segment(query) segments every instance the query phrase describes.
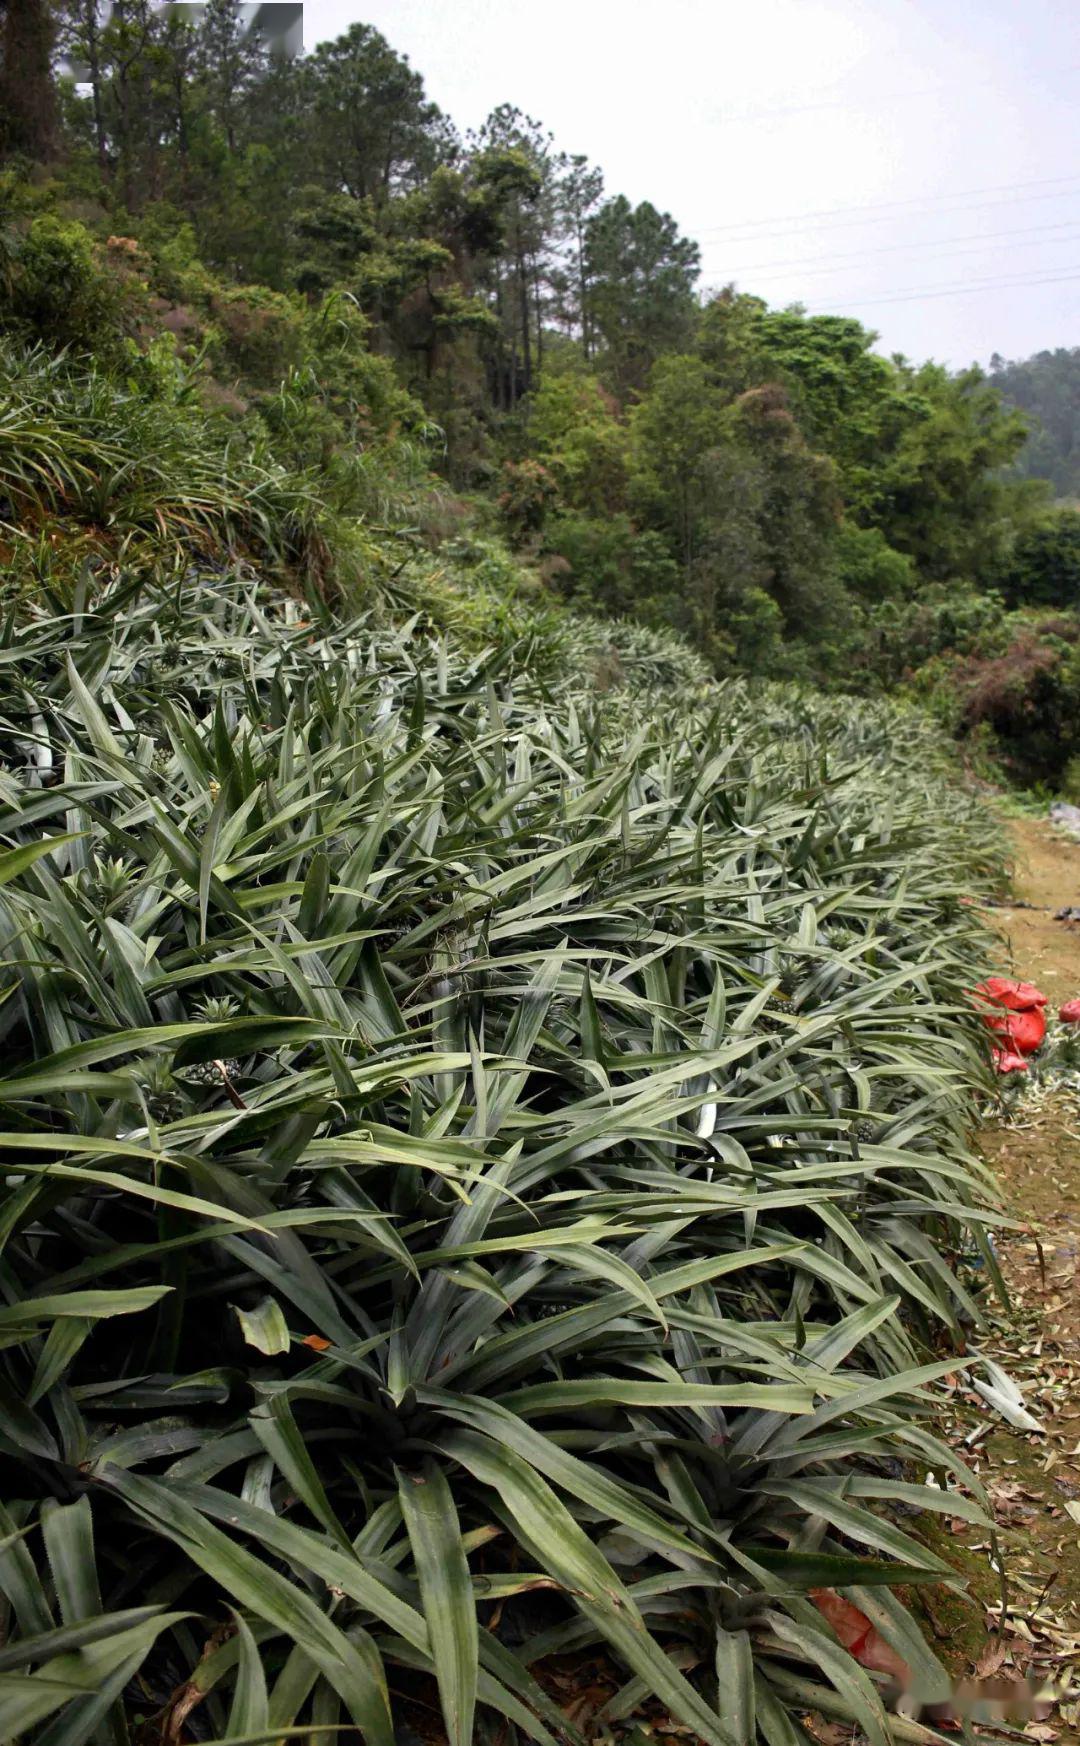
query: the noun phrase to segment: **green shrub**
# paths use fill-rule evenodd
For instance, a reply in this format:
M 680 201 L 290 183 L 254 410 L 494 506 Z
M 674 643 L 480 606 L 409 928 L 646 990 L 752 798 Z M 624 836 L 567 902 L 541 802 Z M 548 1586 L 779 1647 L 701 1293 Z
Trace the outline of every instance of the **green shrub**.
M 948 683 L 955 689 L 961 724 L 965 730 L 991 729 L 998 755 L 1007 772 L 1024 786 L 1061 783 L 1080 743 L 1080 618 L 1030 619 L 1017 615 L 1010 623 L 1011 636 L 1006 650 L 992 658 L 973 657 L 952 667 Z
M 917 587 L 919 580 L 911 557 L 893 550 L 878 529 L 861 527 L 846 521 L 836 532 L 831 549 L 831 562 L 834 575 L 842 587 L 859 600 L 874 604 L 887 600 L 911 598 Z
M 125 322 L 125 290 L 117 278 L 102 267 L 94 240 L 83 225 L 47 213 L 34 217 L 24 232 L 15 232 L 11 242 L 6 301 L 8 319 L 32 339 L 57 347 L 69 346 L 81 351 L 93 350 L 106 357 L 119 341 Z
M 538 461 L 527 459 L 520 462 L 506 461 L 501 472 L 502 488 L 498 498 L 498 505 L 506 527 L 512 538 L 520 542 L 540 531 L 557 498 L 557 485 L 550 472 Z
M 561 594 L 582 610 L 638 617 L 645 622 L 661 622 L 677 603 L 679 568 L 671 556 L 665 539 L 653 530 L 640 531 L 624 513 L 616 513 L 604 518 L 564 512 L 549 518 L 544 531 L 544 550 L 560 562 L 551 571 Z
M 892 687 L 935 660 L 946 667 L 954 656 L 992 657 L 1003 652 L 1008 643 L 1007 616 L 1000 596 L 956 584 L 926 587 L 910 598 L 888 598 L 876 604 L 867 602 L 860 616 L 860 645 L 854 654 L 850 670 L 860 674 L 865 684 Z
M 215 281 L 200 259 L 195 229 L 181 214 L 166 206 L 157 205 L 150 208 L 139 225 L 139 237 L 149 257 L 151 282 L 157 293 L 175 303 L 200 306 L 208 310 Z
M 302 360 L 302 309 L 287 296 L 257 285 L 232 288 L 216 288 L 209 298 L 209 312 L 216 329 L 216 341 L 211 351 L 222 373 L 228 376 L 236 374 L 263 388 L 277 383 Z
M 402 386 L 391 360 L 370 350 L 371 325 L 352 297 L 337 291 L 304 311 L 302 334 L 305 360 L 329 409 L 338 417 L 347 440 L 364 443 L 378 437 L 411 434 L 434 438 L 437 434 L 420 402 Z
M 786 666 L 790 672 L 792 651 L 785 648 L 783 613 L 777 602 L 762 588 L 752 587 L 737 592 L 731 605 L 722 612 L 720 626 L 722 633 L 730 643 L 729 664 L 755 676 L 774 676 Z
M 1022 785 L 1060 788 L 1070 782 L 1068 772 L 1080 735 L 1080 615 L 1020 612 L 998 617 L 990 636 L 974 641 L 963 654 L 952 648 L 925 661 L 908 679 L 907 690 L 965 745 L 965 755 L 995 769 L 997 780 L 1015 780 Z
M 557 481 L 562 501 L 571 508 L 596 517 L 623 509 L 626 497 L 629 456 L 629 431 L 617 417 L 618 405 L 595 378 L 574 373 L 544 376 L 537 390 L 530 396 L 525 427 L 526 439 Z
M 999 584 L 1009 604 L 1018 607 L 1060 607 L 1066 609 L 1080 609 L 1080 511 L 1063 508 L 1044 516 L 1017 538 L 1000 572 Z

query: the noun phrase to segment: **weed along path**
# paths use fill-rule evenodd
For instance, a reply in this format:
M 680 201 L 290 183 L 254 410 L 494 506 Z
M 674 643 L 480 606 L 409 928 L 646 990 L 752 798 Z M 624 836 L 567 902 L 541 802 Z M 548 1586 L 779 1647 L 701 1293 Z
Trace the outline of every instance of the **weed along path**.
M 1014 1679 L 1027 1673 L 1057 1682 L 1063 1696 L 1048 1715 L 1041 1707 L 1024 1734 L 1039 1741 L 1080 1743 L 1080 1097 L 1035 1068 L 1032 1080 L 1008 1091 L 1009 1112 L 979 1136 L 983 1155 L 1000 1177 L 1008 1208 L 1020 1224 L 995 1240 L 1013 1305 L 984 1347 L 1017 1382 L 1040 1433 L 1009 1426 L 995 1415 L 967 1451 L 995 1506 L 1005 1570 L 1004 1590 L 990 1567 L 985 1535 L 965 1523 L 953 1522 L 953 1548 L 984 1608 L 989 1639 L 966 1641 L 968 1624 L 932 1619 L 934 1630 L 981 1679 Z M 1041 822 L 1023 819 L 1012 823 L 1015 848 L 1014 904 L 995 910 L 994 919 L 1006 936 L 1015 973 L 1047 993 L 1049 1013 L 1080 993 L 1080 926 L 1054 920 L 1055 910 L 1080 902 L 1080 847 Z

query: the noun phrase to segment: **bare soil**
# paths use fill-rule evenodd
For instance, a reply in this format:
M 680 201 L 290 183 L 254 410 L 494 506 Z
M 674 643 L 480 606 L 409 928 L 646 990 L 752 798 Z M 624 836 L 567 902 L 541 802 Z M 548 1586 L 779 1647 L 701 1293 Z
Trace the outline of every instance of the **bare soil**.
M 996 1514 L 1002 1569 L 996 1570 L 997 1548 L 984 1532 L 955 1521 L 950 1543 L 955 1563 L 968 1575 L 974 1605 L 943 1621 L 930 1619 L 957 1672 L 1002 1680 L 1026 1678 L 1057 1686 L 1058 1702 L 1038 1705 L 1031 1720 L 1012 1724 L 1030 1739 L 1080 1746 L 1080 1220 L 1080 1101 L 1063 1093 L 1022 1096 L 1001 1122 L 986 1125 L 979 1138 L 981 1152 L 997 1173 L 1015 1227 L 996 1236 L 996 1246 L 1011 1301 L 1006 1312 L 995 1315 L 991 1337 L 980 1344 L 1019 1383 L 1028 1409 L 1044 1428 L 1041 1434 L 1027 1433 L 990 1416 L 986 1431 L 966 1451 L 990 1495 Z M 1054 920 L 1054 910 L 1080 903 L 1080 846 L 1041 822 L 1024 819 L 1011 823 L 1015 847 L 1014 906 L 993 909 L 992 918 L 1005 935 L 1016 975 L 1042 988 L 1052 1009 L 1080 994 L 1080 926 Z

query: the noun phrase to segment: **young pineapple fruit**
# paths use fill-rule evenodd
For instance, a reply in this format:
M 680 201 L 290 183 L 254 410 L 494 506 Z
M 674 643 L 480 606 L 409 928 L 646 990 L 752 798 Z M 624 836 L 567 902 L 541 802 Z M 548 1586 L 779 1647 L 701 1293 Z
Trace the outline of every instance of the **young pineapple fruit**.
M 240 1064 L 236 1058 L 229 1057 L 196 1063 L 178 1070 L 177 1075 L 186 1085 L 210 1088 L 221 1085 L 223 1073 L 230 1080 L 239 1072 Z M 209 1024 L 222 1024 L 237 1016 L 240 1004 L 230 996 L 218 997 L 207 997 L 195 1007 L 195 1015 Z

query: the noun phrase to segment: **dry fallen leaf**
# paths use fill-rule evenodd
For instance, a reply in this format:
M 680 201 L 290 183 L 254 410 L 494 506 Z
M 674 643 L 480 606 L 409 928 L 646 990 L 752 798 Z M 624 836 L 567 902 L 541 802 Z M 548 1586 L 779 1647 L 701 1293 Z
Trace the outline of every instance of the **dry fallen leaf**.
M 894 1677 L 906 1689 L 911 1683 L 911 1673 L 908 1665 L 880 1634 L 866 1615 L 832 1589 L 812 1589 L 808 1596 L 830 1625 L 844 1647 L 862 1667 Z
M 1004 1663 L 1009 1646 L 1002 1637 L 994 1637 L 986 1646 L 975 1664 L 974 1673 L 977 1678 L 986 1678 L 996 1673 Z

